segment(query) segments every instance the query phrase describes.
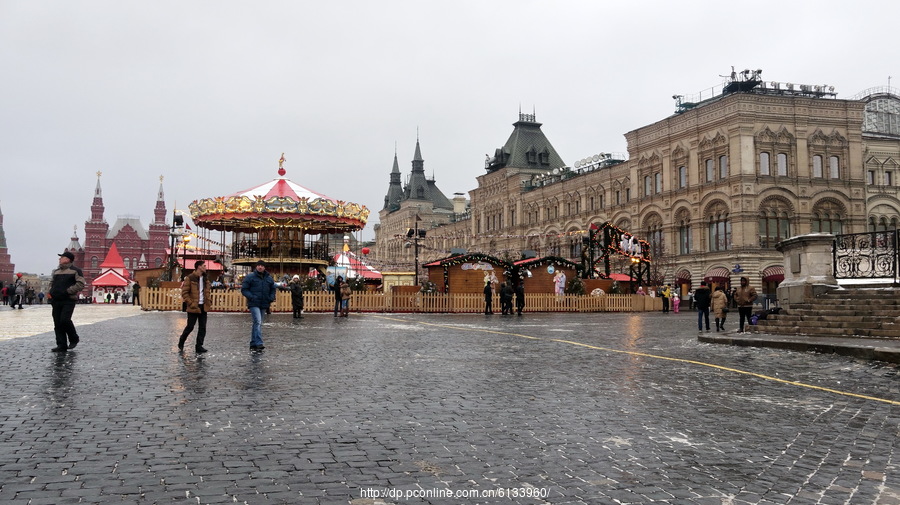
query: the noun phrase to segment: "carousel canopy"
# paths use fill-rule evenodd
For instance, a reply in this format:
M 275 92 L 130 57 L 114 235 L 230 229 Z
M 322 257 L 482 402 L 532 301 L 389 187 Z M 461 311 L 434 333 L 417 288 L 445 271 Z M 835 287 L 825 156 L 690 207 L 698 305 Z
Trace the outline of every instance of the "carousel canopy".
M 189 206 L 191 217 L 198 226 L 209 229 L 232 231 L 255 232 L 262 229 L 283 227 L 299 229 L 308 234 L 339 233 L 360 230 L 365 226 L 370 211 L 363 205 L 334 199 L 310 190 L 285 178 L 285 170 L 279 165 L 279 177 L 261 185 L 225 196 L 195 200 Z

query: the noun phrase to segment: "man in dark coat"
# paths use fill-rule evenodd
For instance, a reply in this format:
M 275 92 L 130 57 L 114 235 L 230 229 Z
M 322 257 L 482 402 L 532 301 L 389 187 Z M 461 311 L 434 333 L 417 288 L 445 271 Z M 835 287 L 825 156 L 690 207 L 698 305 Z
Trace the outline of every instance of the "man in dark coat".
M 181 291 L 187 317 L 187 323 L 179 339 L 178 346 L 179 352 L 183 351 L 186 339 L 193 330 L 195 323 L 200 322 L 195 344 L 196 353 L 200 354 L 208 351 L 203 346 L 206 333 L 206 326 L 207 318 L 206 303 L 208 299 L 208 282 L 206 278 L 206 264 L 202 260 L 196 262 L 194 271 L 183 280 Z
M 485 314 L 488 315 L 493 314 L 492 309 L 492 287 L 490 282 L 486 282 L 483 292 L 484 292 L 485 304 Z
M 302 312 L 304 304 L 303 293 L 303 286 L 299 275 L 294 275 L 289 284 L 289 288 L 291 295 L 293 314 L 293 318 L 302 318 Z
M 504 282 L 501 286 L 500 294 L 502 314 L 505 315 L 512 315 L 513 310 L 512 306 L 513 290 L 509 282 Z
M 703 330 L 703 321 L 705 316 L 705 323 L 706 331 L 710 332 L 709 315 L 711 300 L 711 292 L 705 281 L 701 281 L 700 287 L 694 292 L 694 303 L 698 313 L 698 330 L 702 332 Z
M 519 281 L 515 288 L 516 306 L 517 315 L 521 316 L 523 310 L 525 306 L 525 300 L 524 281 Z
M 334 317 L 338 317 L 339 313 L 342 313 L 342 302 L 341 285 L 343 282 L 343 276 L 337 276 L 335 280 L 334 285 L 332 286 L 334 298 Z
M 241 293 L 247 300 L 247 305 L 252 317 L 252 327 L 250 345 L 250 350 L 260 350 L 264 349 L 261 331 L 263 314 L 276 297 L 276 290 L 274 280 L 266 270 L 264 261 L 259 260 L 254 271 L 245 277 L 242 284 Z
M 74 257 L 73 253 L 66 251 L 59 255 L 59 267 L 52 272 L 49 293 L 57 345 L 52 351 L 65 353 L 69 349 L 74 349 L 80 340 L 72 321 L 72 317 L 79 293 L 84 287 L 85 281 L 82 271 L 73 265 Z

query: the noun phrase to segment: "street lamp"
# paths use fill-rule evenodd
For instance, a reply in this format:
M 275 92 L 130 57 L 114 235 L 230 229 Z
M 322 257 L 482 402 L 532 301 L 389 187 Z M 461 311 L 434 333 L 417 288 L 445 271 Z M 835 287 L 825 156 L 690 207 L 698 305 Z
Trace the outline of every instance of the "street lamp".
M 172 226 L 170 232 L 170 246 L 168 280 L 175 280 L 175 275 L 174 273 L 177 261 L 176 260 L 177 249 L 176 246 L 176 238 L 184 237 L 185 233 L 183 216 L 176 211 L 173 210 L 173 215 Z
M 415 268 L 414 275 L 414 284 L 418 286 L 419 260 L 419 240 L 424 239 L 426 235 L 426 230 L 418 230 L 418 218 L 416 221 L 415 228 L 409 228 L 406 235 L 408 239 L 412 240 L 414 247 Z
M 183 269 L 187 269 L 187 247 L 192 237 L 186 232 L 182 239 L 183 243 L 182 247 L 183 251 Z

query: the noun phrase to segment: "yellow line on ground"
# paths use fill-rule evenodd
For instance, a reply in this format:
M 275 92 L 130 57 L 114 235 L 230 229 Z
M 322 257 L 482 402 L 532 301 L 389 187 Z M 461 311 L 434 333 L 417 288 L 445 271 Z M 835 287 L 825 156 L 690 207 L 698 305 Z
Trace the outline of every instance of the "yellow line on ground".
M 385 319 L 408 323 L 413 322 L 417 324 L 467 331 L 474 331 L 502 335 L 567 344 L 597 350 L 683 363 L 706 367 L 749 376 L 780 383 L 845 396 L 896 405 L 900 405 L 900 401 L 891 400 L 848 392 L 784 379 L 700 361 L 669 357 L 633 351 L 629 351 L 603 347 L 562 339 L 537 337 L 509 332 L 477 328 L 471 328 L 403 319 L 384 316 L 376 316 Z

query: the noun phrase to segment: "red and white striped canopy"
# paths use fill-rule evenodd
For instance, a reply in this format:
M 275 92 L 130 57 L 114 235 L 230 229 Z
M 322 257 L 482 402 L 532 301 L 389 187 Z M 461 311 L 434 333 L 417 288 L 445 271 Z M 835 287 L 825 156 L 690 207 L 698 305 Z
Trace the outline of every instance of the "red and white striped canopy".
M 286 197 L 294 199 L 296 201 L 302 198 L 314 199 L 318 198 L 322 198 L 334 201 L 334 199 L 319 193 L 315 192 L 297 184 L 290 180 L 280 177 L 258 186 L 228 195 L 228 197 L 247 197 L 252 199 L 256 196 L 261 196 L 266 200 L 272 197 Z

